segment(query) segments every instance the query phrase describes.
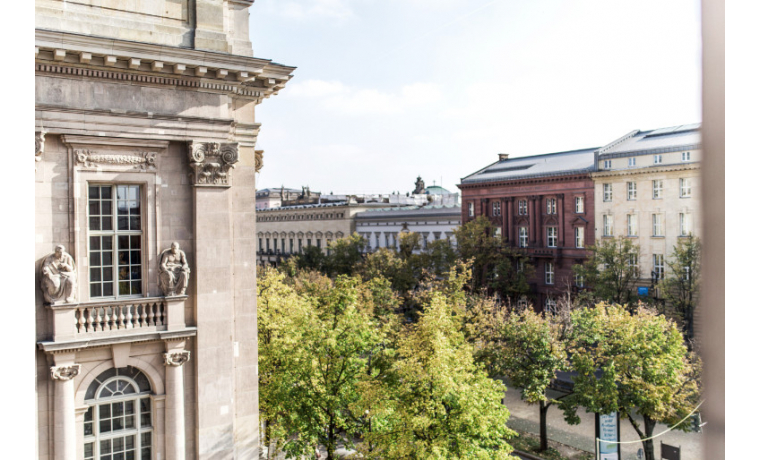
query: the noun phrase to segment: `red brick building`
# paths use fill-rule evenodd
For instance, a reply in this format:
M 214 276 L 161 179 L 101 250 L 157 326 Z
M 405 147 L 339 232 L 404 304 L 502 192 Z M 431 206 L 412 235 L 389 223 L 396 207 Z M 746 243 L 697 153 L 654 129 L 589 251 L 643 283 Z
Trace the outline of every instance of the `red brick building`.
M 535 276 L 531 283 L 533 299 L 529 299 L 538 308 L 549 306 L 563 292 L 576 286 L 571 266 L 582 262 L 586 256 L 586 248 L 594 243 L 594 183 L 590 176 L 594 168 L 594 153 L 596 148 L 530 156 L 510 159 L 507 154 L 499 154 L 498 161 L 462 179 L 458 186 L 462 192 L 462 224 L 481 216 L 488 216 L 507 245 L 525 249 L 535 267 Z

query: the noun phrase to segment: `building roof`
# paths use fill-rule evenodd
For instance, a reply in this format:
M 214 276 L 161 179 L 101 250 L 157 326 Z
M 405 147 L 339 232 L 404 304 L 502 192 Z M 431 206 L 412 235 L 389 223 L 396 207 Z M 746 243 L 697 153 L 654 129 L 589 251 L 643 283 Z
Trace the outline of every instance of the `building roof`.
M 461 215 L 461 206 L 457 205 L 429 205 L 425 206 L 390 207 L 365 211 L 355 214 L 356 219 L 372 219 L 416 217 L 453 216 L 459 218 Z
M 596 147 L 577 150 L 537 155 L 503 159 L 461 179 L 462 184 L 476 183 L 531 178 L 568 175 L 591 172 L 595 167 L 594 152 L 598 149 Z
M 634 154 L 657 153 L 699 148 L 701 144 L 700 123 L 691 124 L 645 131 L 635 130 L 628 134 L 599 149 L 599 158 L 609 158 Z
M 452 192 L 450 192 L 446 189 L 440 186 L 433 185 L 425 188 L 425 193 L 431 195 L 438 195 L 449 194 Z
M 263 189 L 256 190 L 256 196 L 267 196 L 271 194 L 279 194 L 282 188 L 267 188 Z M 284 188 L 284 192 L 293 193 L 300 193 L 303 191 L 299 189 L 288 188 Z

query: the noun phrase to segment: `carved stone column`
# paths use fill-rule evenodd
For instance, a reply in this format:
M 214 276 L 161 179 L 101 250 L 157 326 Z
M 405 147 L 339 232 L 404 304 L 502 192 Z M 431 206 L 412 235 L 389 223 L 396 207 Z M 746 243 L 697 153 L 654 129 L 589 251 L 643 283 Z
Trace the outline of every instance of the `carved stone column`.
M 185 422 L 184 399 L 184 382 L 182 365 L 189 360 L 190 352 L 185 350 L 171 350 L 164 354 L 166 370 L 166 425 L 165 438 L 167 459 L 185 459 Z
M 189 144 L 189 158 L 192 171 L 190 175 L 194 185 L 199 186 L 220 186 L 229 187 L 231 184 L 231 171 L 239 160 L 238 147 L 238 143 L 227 143 L 199 142 L 191 141 Z
M 54 399 L 54 442 L 55 460 L 76 460 L 77 448 L 74 379 L 79 373 L 81 367 L 78 363 L 51 367 L 51 377 L 55 382 Z

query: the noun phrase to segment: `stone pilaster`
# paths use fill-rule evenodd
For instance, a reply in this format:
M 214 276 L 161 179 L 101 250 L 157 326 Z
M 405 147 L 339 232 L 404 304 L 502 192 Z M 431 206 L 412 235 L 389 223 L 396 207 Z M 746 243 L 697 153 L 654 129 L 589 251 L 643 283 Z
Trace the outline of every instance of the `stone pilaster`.
M 51 367 L 51 378 L 55 381 L 54 398 L 54 432 L 55 460 L 76 460 L 77 450 L 75 399 L 74 378 L 80 373 L 81 365 L 77 364 L 66 364 Z
M 558 230 L 559 236 L 559 247 L 565 247 L 565 226 L 564 193 L 556 194 L 558 203 L 558 212 L 559 226 Z
M 190 359 L 190 351 L 174 349 L 164 353 L 166 372 L 166 429 L 165 433 L 166 455 L 168 459 L 185 459 L 185 419 L 184 396 L 184 382 L 182 365 Z

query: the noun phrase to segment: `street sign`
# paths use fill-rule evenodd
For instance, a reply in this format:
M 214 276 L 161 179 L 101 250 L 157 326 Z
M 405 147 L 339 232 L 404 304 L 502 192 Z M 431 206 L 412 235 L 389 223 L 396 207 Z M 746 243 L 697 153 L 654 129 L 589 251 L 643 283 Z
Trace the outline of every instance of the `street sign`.
M 598 456 L 600 460 L 621 460 L 620 432 L 619 419 L 619 413 L 615 412 L 608 414 L 596 414 L 596 437 L 600 440 L 597 442 Z
M 640 296 L 644 296 L 644 297 L 648 296 L 649 291 L 649 287 L 638 287 L 638 295 Z
M 681 460 L 680 453 L 680 447 L 671 446 L 661 442 L 661 456 L 662 460 Z

